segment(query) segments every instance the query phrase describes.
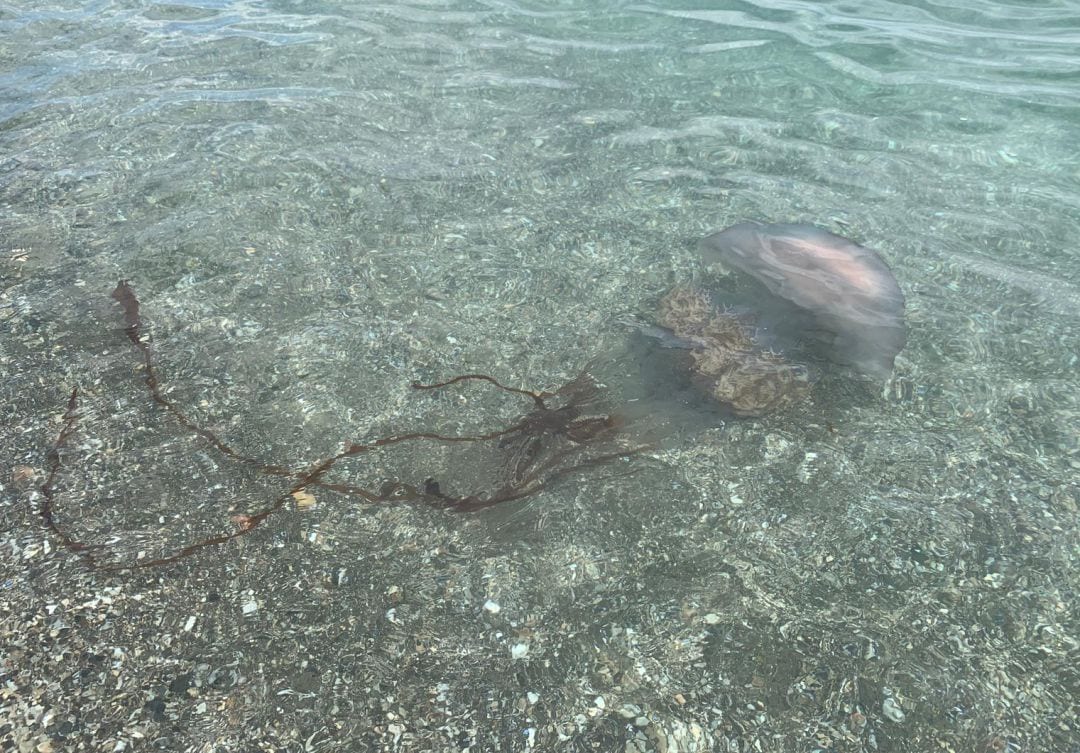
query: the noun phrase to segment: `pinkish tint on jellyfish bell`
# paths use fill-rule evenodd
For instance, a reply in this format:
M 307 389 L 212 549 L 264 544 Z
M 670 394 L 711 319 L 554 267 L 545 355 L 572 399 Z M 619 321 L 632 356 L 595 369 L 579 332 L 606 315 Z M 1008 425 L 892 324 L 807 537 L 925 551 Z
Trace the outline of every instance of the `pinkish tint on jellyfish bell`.
M 700 241 L 700 251 L 709 262 L 720 261 L 757 279 L 773 294 L 812 314 L 817 328 L 830 334 L 835 358 L 872 377 L 886 379 L 892 373 L 895 356 L 905 347 L 907 332 L 904 320 L 905 298 L 890 269 L 877 253 L 850 240 L 810 225 L 740 223 Z

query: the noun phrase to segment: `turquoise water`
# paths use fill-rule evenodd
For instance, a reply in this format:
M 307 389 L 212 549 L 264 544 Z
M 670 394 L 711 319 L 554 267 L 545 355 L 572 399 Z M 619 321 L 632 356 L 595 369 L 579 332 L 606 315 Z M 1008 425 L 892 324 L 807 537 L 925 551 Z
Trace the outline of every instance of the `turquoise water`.
M 0 408 L 4 677 L 0 739 L 26 749 L 405 751 L 1076 751 L 1080 658 L 1077 559 L 1080 554 L 1080 4 L 1072 2 L 397 2 L 112 2 L 0 3 Z M 742 221 L 813 223 L 879 251 L 907 296 L 908 343 L 886 385 L 824 367 L 808 399 L 782 413 L 733 421 L 663 367 L 674 356 L 636 333 L 666 291 L 689 283 L 723 294 L 741 285 L 695 253 L 698 238 Z M 612 439 L 567 444 L 574 459 L 649 444 L 626 459 L 547 477 L 542 492 L 471 513 L 380 501 L 261 472 L 274 463 L 297 473 L 355 443 L 413 431 L 472 436 L 508 427 L 534 407 L 531 399 L 472 382 L 420 394 L 410 384 L 481 372 L 521 390 L 555 390 L 586 369 L 603 385 L 603 411 L 630 423 Z M 449 495 L 486 491 L 507 465 L 540 450 L 496 441 L 466 445 L 416 441 L 342 460 L 325 481 L 376 490 L 434 479 Z M 129 279 L 162 388 L 156 403 L 112 289 Z M 157 567 L 111 572 L 247 527 L 250 532 Z M 78 401 L 53 482 L 47 482 L 72 390 Z M 42 484 L 53 487 L 53 529 L 44 523 Z M 234 453 L 183 425 L 165 402 Z

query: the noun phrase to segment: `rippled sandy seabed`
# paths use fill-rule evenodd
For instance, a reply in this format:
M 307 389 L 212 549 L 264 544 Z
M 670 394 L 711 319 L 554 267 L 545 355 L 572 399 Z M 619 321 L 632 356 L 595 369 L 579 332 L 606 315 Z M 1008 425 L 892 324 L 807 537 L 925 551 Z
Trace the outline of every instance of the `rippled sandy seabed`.
M 1078 751 L 1080 472 L 1080 7 L 1075 0 L 927 2 L 670 1 L 192 2 L 0 2 L 0 582 L 0 738 L 4 751 Z M 808 400 L 779 415 L 731 421 L 661 368 L 671 354 L 646 343 L 624 320 L 647 320 L 667 289 L 690 282 L 719 291 L 734 283 L 694 255 L 695 239 L 739 221 L 812 222 L 880 251 L 908 296 L 909 343 L 884 389 L 826 367 Z M 530 404 L 480 382 L 419 394 L 408 385 L 480 370 L 522 389 L 555 389 L 588 365 L 608 387 L 615 411 L 642 405 L 667 433 L 648 453 L 561 479 L 538 496 L 467 514 L 408 504 L 373 504 L 323 488 L 290 495 L 290 483 L 235 461 L 153 403 L 112 291 L 122 277 L 137 291 L 167 397 L 239 454 L 295 468 L 393 432 L 483 433 L 511 424 Z M 431 442 L 403 447 L 392 463 L 416 482 L 474 468 L 471 454 Z M 285 495 L 287 504 L 247 535 L 162 567 L 112 573 L 99 566 L 136 563 L 245 526 L 245 518 Z M 54 484 L 53 520 L 99 567 L 43 523 L 41 492 L 72 389 L 80 399 Z M 394 473 L 379 460 L 340 469 L 339 481 L 376 486 Z

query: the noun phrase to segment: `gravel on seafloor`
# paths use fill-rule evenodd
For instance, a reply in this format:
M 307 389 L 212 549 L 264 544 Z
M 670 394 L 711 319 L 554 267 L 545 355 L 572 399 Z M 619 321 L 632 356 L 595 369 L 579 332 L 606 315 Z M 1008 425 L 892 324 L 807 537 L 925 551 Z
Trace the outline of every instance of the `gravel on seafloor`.
M 96 571 L 42 524 L 40 492 L 71 388 L 80 387 L 79 428 L 61 454 L 54 518 L 101 562 L 139 562 L 235 527 L 290 488 L 224 457 L 153 404 L 108 292 L 115 280 L 112 258 L 86 261 L 75 284 L 30 269 L 8 289 L 0 349 L 6 419 L 0 425 L 0 751 L 103 751 L 403 751 L 849 752 L 1076 753 L 1079 679 L 1077 435 L 1080 391 L 1061 351 L 1077 352 L 1075 331 L 1058 322 L 1056 345 L 1031 339 L 1031 310 L 999 310 L 992 357 L 942 359 L 942 342 L 959 351 L 967 301 L 942 298 L 932 318 L 922 311 L 886 393 L 841 374 L 826 374 L 797 405 L 767 417 L 737 421 L 709 411 L 699 394 L 651 372 L 639 360 L 665 358 L 617 322 L 629 314 L 644 320 L 663 292 L 695 275 L 719 285 L 670 240 L 702 236 L 705 222 L 638 223 L 670 206 L 678 185 L 636 196 L 632 214 L 538 224 L 508 209 L 487 225 L 433 225 L 385 240 L 395 253 L 339 254 L 316 243 L 328 221 L 292 243 L 256 235 L 218 259 L 214 274 L 159 275 L 153 259 L 128 258 L 169 397 L 245 454 L 301 467 L 357 441 L 418 427 L 458 435 L 505 426 L 532 406 L 475 384 L 419 396 L 408 384 L 483 371 L 521 388 L 557 388 L 589 364 L 616 397 L 661 398 L 644 421 L 679 425 L 648 453 L 569 476 L 538 496 L 473 514 L 362 501 L 320 487 L 289 495 L 283 508 L 245 536 L 171 565 L 127 572 Z M 473 449 L 430 444 L 355 459 L 334 480 L 377 484 L 401 469 L 424 476 L 471 468 Z M 939 269 L 894 253 L 902 283 L 936 285 Z M 414 203 L 452 217 L 453 208 L 433 194 Z M 284 247 L 310 249 L 299 268 Z

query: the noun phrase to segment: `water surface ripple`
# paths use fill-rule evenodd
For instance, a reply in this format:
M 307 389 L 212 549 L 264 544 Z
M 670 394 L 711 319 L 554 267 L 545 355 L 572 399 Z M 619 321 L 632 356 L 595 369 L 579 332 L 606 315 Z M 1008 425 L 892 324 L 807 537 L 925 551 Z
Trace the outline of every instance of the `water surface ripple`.
M 0 0 L 0 623 L 5 647 L 0 742 L 15 750 L 598 751 L 1077 751 L 1080 521 L 1080 4 L 1077 0 L 928 2 L 409 0 L 382 3 L 339 0 Z M 814 356 L 811 396 L 784 412 L 740 421 L 722 413 L 685 378 L 678 351 L 642 337 L 671 289 L 694 284 L 744 318 L 768 304 L 746 280 L 701 262 L 696 239 L 740 222 L 813 223 L 879 252 L 907 297 L 908 340 L 887 383 L 872 383 Z M 648 452 L 558 477 L 540 494 L 469 514 L 389 501 L 397 483 L 453 496 L 538 465 L 556 445 L 582 459 L 599 425 L 623 441 L 660 437 Z M 589 368 L 608 398 L 581 403 L 619 418 L 548 416 L 550 433 L 491 443 L 403 442 L 353 453 L 303 490 L 315 462 L 395 434 L 489 435 L 537 409 L 529 396 L 479 381 L 418 393 L 410 384 L 481 372 L 519 390 L 557 388 Z M 109 296 L 123 278 L 138 295 L 141 335 L 159 382 L 154 393 L 126 311 Z M 119 572 L 99 567 L 146 563 L 215 537 L 228 539 L 161 567 Z M 753 326 L 766 346 L 773 324 L 762 314 Z

